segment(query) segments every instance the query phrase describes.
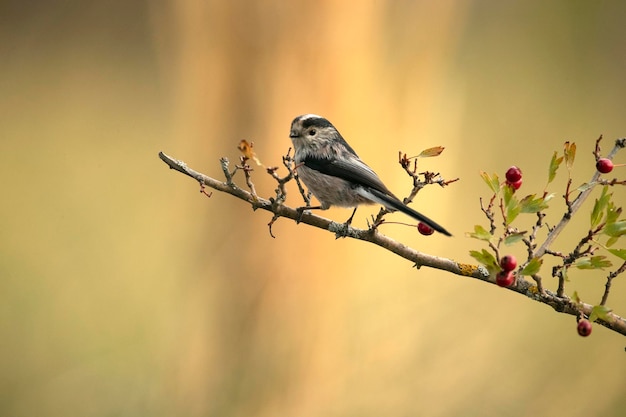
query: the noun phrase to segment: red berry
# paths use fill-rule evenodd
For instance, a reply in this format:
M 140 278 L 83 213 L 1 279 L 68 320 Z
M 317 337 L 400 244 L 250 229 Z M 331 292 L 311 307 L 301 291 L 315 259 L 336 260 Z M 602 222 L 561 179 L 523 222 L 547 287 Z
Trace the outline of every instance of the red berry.
M 597 161 L 596 166 L 597 170 L 601 173 L 605 174 L 609 173 L 613 170 L 614 166 L 613 162 L 609 159 L 605 158 L 602 158 Z
M 513 182 L 508 182 L 507 180 L 507 185 L 508 185 L 514 189 L 514 190 L 518 190 L 521 187 L 522 183 L 522 179 L 517 180 L 519 181 Z
M 590 335 L 592 331 L 592 324 L 586 319 L 582 319 L 578 321 L 577 328 L 578 334 L 583 337 L 586 337 Z
M 512 271 L 501 271 L 497 273 L 496 278 L 496 284 L 499 286 L 503 287 L 507 287 L 511 286 L 514 282 L 515 281 L 515 277 Z
M 506 175 L 506 179 L 508 183 L 515 183 L 521 180 L 522 176 L 522 172 L 519 168 L 515 166 L 511 166 L 507 171 L 505 175 Z
M 427 225 L 427 224 L 420 222 L 419 221 L 417 228 L 420 234 L 421 233 L 423 235 L 427 235 L 425 236 L 431 235 L 434 233 L 434 229 Z
M 503 257 L 502 257 L 500 261 L 500 267 L 501 267 L 503 271 L 507 272 L 512 271 L 517 267 L 517 262 L 515 257 L 511 255 L 507 255 Z

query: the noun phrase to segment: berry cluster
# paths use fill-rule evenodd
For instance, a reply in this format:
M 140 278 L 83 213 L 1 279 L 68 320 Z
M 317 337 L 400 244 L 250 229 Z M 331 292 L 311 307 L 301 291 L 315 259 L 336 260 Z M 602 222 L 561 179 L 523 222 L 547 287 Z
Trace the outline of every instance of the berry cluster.
M 515 166 L 511 166 L 507 171 L 505 175 L 506 177 L 506 183 L 515 190 L 517 190 L 521 187 L 522 183 L 522 172 L 519 168 Z
M 508 287 L 512 285 L 515 281 L 515 276 L 513 272 L 517 266 L 517 262 L 515 257 L 511 255 L 506 255 L 500 259 L 499 265 L 502 269 L 497 273 L 496 278 L 496 284 L 502 287 Z

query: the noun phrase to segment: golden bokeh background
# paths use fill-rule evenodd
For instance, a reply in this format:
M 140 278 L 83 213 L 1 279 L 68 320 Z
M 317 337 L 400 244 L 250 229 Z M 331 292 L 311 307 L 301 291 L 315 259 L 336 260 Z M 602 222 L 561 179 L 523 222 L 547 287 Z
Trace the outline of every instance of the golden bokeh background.
M 484 221 L 477 200 L 488 193 L 477 172 L 503 172 L 514 163 L 524 170 L 524 193 L 542 192 L 550 156 L 568 139 L 579 145 L 574 181 L 580 184 L 593 174 L 592 143 L 602 133 L 605 152 L 616 137 L 626 136 L 626 2 L 411 1 L 127 1 L 87 2 L 71 0 L 51 2 L 4 2 L 0 8 L 0 174 L 4 180 L 0 219 L 0 416 L 430 416 L 625 415 L 626 359 L 624 337 L 597 326 L 586 340 L 576 334 L 574 319 L 500 288 L 429 269 L 414 270 L 409 263 L 362 241 L 336 240 L 331 234 L 281 219 L 274 226 L 275 240 L 267 234 L 268 212 L 255 212 L 234 198 L 217 193 L 207 200 L 191 180 L 167 169 L 156 155 L 161 150 L 218 179 L 220 156 L 236 161 L 238 140 L 250 139 L 264 164 L 277 165 L 289 147 L 288 124 L 300 113 L 318 113 L 330 119 L 359 153 L 399 195 L 411 187 L 396 161 L 399 150 L 415 155 L 426 147 L 444 145 L 445 153 L 419 166 L 461 181 L 445 189 L 430 186 L 420 194 L 414 206 L 443 224 L 456 235 L 424 237 L 405 227 L 389 225 L 381 231 L 427 253 L 471 262 L 467 251 L 483 247 L 463 234 Z M 603 290 L 605 272 L 573 274 L 566 292 L 578 291 L 586 302 L 598 303 Z M 626 284 L 622 276 L 615 280 L 609 303 L 620 314 L 626 313 Z M 587 225 L 587 214 L 581 212 L 578 231 L 566 232 L 554 249 L 568 251 Z M 270 197 L 276 185 L 258 168 L 253 177 L 259 194 Z M 553 223 L 561 211 L 564 169 L 554 187 Z M 350 214 L 346 209 L 333 209 L 323 214 L 341 222 Z M 355 224 L 363 227 L 372 208 L 358 211 Z M 548 288 L 555 288 L 547 267 L 542 271 Z M 614 189 L 617 201 L 625 202 L 623 189 Z M 289 203 L 299 205 L 293 186 Z M 523 257 L 523 247 L 510 250 Z M 407 220 L 397 213 L 388 219 Z

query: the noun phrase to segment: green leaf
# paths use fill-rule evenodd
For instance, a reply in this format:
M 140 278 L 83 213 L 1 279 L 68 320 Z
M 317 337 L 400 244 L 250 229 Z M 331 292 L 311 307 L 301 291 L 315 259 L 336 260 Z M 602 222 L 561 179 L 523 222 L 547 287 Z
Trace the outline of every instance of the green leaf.
M 610 237 L 605 244 L 605 245 L 607 248 L 612 246 L 613 245 L 619 240 L 619 237 Z
M 548 208 L 548 204 L 546 204 L 546 200 L 542 197 L 538 198 L 533 198 L 536 196 L 534 195 L 529 195 L 523 198 L 520 202 L 521 213 L 536 213 L 540 211 Z
M 555 151 L 550 162 L 548 183 L 551 183 L 554 179 L 556 175 L 556 173 L 559 167 L 563 160 L 563 157 L 557 157 L 557 152 Z
M 511 206 L 507 206 L 507 225 L 510 225 L 516 218 L 519 215 L 520 211 L 520 206 L 518 205 L 509 205 Z
M 607 307 L 602 305 L 597 305 L 592 308 L 592 310 L 589 319 L 591 322 L 595 322 L 598 319 L 609 322 L 611 321 L 609 314 L 612 310 Z
M 481 170 L 480 174 L 483 179 L 488 186 L 493 192 L 495 194 L 499 193 L 500 187 L 500 183 L 497 174 L 493 174 L 493 177 L 491 176 L 487 173 Z
M 608 249 L 609 252 L 625 261 L 626 261 L 626 249 Z
M 600 224 L 603 218 L 604 211 L 607 208 L 612 194 L 608 194 L 608 185 L 602 188 L 602 192 L 599 198 L 595 200 L 594 207 L 591 214 L 591 227 L 594 228 Z
M 507 245 L 511 245 L 518 242 L 518 241 L 522 240 L 526 232 L 517 232 L 509 235 L 504 239 L 504 244 Z
M 543 260 L 539 258 L 533 258 L 520 272 L 521 275 L 531 276 L 537 274 L 542 266 Z
M 486 267 L 491 274 L 493 274 L 500 270 L 500 268 L 493 254 L 484 249 L 483 248 L 480 252 L 476 251 L 470 251 L 470 256 L 471 256 Z
M 597 182 L 593 182 L 589 183 L 584 183 L 577 188 L 576 191 L 582 192 L 586 191 L 591 188 L 592 188 L 598 184 Z
M 607 223 L 603 230 L 606 235 L 613 237 L 619 237 L 625 234 L 626 232 L 626 220 L 621 220 L 611 223 Z
M 502 190 L 503 200 L 506 207 L 510 202 L 511 200 L 515 200 L 516 201 L 514 194 L 515 190 L 512 187 L 506 186 L 502 188 Z
M 611 266 L 612 264 L 605 256 L 601 255 L 596 255 L 598 256 L 584 257 L 579 259 L 575 262 L 573 266 L 578 267 L 576 268 L 586 270 L 593 269 L 603 269 Z
M 611 200 L 607 205 L 606 217 L 606 221 L 607 225 L 613 223 L 617 221 L 622 212 L 622 208 L 620 207 L 615 207 L 614 203 Z
M 574 291 L 574 292 L 571 298 L 572 298 L 572 300 L 576 303 L 580 303 L 580 301 L 581 301 L 579 296 L 577 292 L 578 291 Z
M 474 228 L 474 232 L 468 233 L 467 235 L 472 238 L 485 241 L 490 241 L 491 237 L 492 237 L 490 233 L 486 229 L 479 225 L 475 225 Z
M 505 186 L 507 187 L 503 187 L 503 199 L 504 201 L 507 225 L 512 223 L 521 211 L 521 207 L 518 201 L 514 195 L 514 191 L 511 187 Z
M 571 144 L 568 140 L 564 145 L 564 159 L 568 170 L 572 170 L 571 169 L 573 165 L 576 153 L 576 145 L 573 141 Z

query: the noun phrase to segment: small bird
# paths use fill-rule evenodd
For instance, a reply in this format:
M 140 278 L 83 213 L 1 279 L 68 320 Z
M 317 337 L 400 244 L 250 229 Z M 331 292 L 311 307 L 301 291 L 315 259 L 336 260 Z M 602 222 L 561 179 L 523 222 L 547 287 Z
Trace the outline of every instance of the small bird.
M 380 204 L 391 211 L 400 211 L 441 233 L 451 236 L 449 232 L 437 223 L 402 203 L 383 183 L 376 173 L 362 161 L 333 125 L 325 118 L 312 114 L 297 116 L 291 124 L 290 135 L 295 151 L 296 172 L 321 205 L 312 207 L 303 207 L 299 210 L 321 209 L 325 210 L 332 206 L 356 208 L 346 223 L 350 223 L 358 206 L 362 204 Z

